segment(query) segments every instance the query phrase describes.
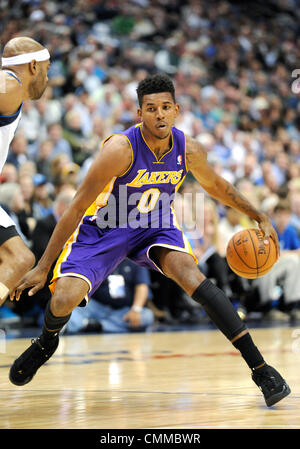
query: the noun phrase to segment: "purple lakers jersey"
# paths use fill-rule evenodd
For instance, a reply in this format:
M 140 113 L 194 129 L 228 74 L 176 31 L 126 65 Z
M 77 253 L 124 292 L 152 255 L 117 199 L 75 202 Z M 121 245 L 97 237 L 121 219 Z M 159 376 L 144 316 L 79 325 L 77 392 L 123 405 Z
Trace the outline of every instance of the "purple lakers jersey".
M 59 257 L 54 269 L 50 289 L 54 291 L 57 279 L 64 276 L 74 276 L 85 280 L 90 288 L 84 301 L 91 297 L 103 280 L 127 257 L 140 266 L 161 271 L 157 261 L 152 259 L 152 247 L 162 247 L 190 254 L 197 263 L 187 238 L 184 234 L 177 222 L 173 206 L 174 197 L 187 172 L 185 153 L 185 134 L 173 126 L 172 131 L 172 144 L 170 149 L 158 160 L 147 144 L 143 136 L 141 124 L 130 128 L 122 133 L 128 140 L 132 153 L 132 161 L 130 166 L 122 176 L 112 178 L 93 204 L 86 211 L 81 223 L 66 243 Z
M 114 177 L 97 198 L 93 220 L 96 216 L 97 223 L 100 228 L 127 227 L 137 228 L 139 227 L 166 228 L 172 227 L 174 211 L 172 205 L 175 194 L 187 173 L 185 153 L 185 134 L 173 126 L 172 131 L 172 146 L 159 160 L 145 141 L 142 131 L 142 126 L 139 124 L 128 129 L 122 133 L 128 140 L 132 153 L 132 163 L 126 172 L 118 177 Z

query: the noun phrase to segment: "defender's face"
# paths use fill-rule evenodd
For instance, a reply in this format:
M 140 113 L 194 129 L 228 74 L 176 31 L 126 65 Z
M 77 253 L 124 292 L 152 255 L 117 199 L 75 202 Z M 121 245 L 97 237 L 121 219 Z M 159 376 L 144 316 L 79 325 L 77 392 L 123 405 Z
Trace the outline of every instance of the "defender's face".
M 171 129 L 174 125 L 175 120 L 179 112 L 179 105 L 174 103 L 171 93 L 167 92 L 163 92 L 148 95 L 144 95 L 142 106 L 138 111 L 138 115 L 140 120 L 150 133 L 155 137 L 159 139 L 164 139 L 169 136 Z

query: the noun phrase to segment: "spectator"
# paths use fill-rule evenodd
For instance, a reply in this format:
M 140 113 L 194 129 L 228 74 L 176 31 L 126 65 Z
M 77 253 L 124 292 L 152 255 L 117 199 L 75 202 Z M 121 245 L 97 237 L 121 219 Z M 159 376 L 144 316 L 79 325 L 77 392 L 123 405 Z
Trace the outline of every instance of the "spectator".
M 279 259 L 270 272 L 255 281 L 255 284 L 258 288 L 260 296 L 261 309 L 264 313 L 263 319 L 268 320 L 273 320 L 288 321 L 289 319 L 296 320 L 300 320 L 300 280 L 299 276 L 300 270 L 300 240 L 295 227 L 290 224 L 291 214 L 291 208 L 288 200 L 282 200 L 275 206 L 273 215 L 274 225 L 277 232 L 281 249 L 281 254 Z M 282 291 L 281 301 L 277 302 L 279 296 L 278 291 Z
M 5 164 L 2 170 L 1 177 L 2 178 L 1 181 L 4 182 L 14 182 L 12 183 L 18 182 L 18 171 L 15 165 L 11 163 L 5 163 Z
M 82 120 L 79 112 L 75 110 L 71 110 L 65 115 L 64 120 L 64 125 L 63 136 L 67 141 L 70 145 L 72 153 L 72 160 L 76 163 L 81 166 L 85 160 L 89 157 L 89 153 L 85 149 L 85 138 L 82 127 Z
M 38 110 L 37 110 L 33 101 L 25 101 L 22 110 L 22 120 L 20 124 L 19 132 L 23 131 L 22 132 L 30 146 L 33 145 L 30 155 L 35 156 L 35 143 L 40 137 L 40 118 Z
M 53 201 L 50 195 L 49 187 L 47 179 L 43 174 L 38 173 L 33 177 L 33 181 L 35 189 L 34 194 L 33 201 L 32 205 L 33 217 L 37 220 L 44 217 L 52 211 L 52 205 Z
M 39 143 L 39 146 L 38 151 L 36 157 L 36 164 L 37 172 L 43 175 L 48 179 L 51 179 L 51 160 L 53 156 L 53 148 L 54 146 L 51 140 L 44 140 Z
M 275 206 L 274 211 L 274 226 L 278 234 L 280 246 L 282 251 L 298 250 L 300 247 L 300 240 L 296 230 L 294 226 L 290 224 L 291 216 L 291 208 L 290 203 L 288 199 L 283 199 Z
M 30 246 L 30 242 L 23 233 L 22 230 L 21 223 L 19 219 L 19 215 L 24 209 L 24 200 L 20 186 L 18 183 L 5 183 L 0 186 L 0 203 L 3 208 L 14 221 L 18 232 L 26 243 Z
M 188 233 L 187 235 L 194 253 L 198 260 L 201 271 L 208 277 L 215 280 L 217 286 L 225 292 L 229 298 L 232 298 L 232 293 L 230 285 L 228 267 L 224 257 L 220 255 L 220 249 L 221 245 L 218 225 L 219 217 L 216 205 L 214 201 L 208 198 L 206 198 L 204 202 L 204 207 L 203 214 L 197 219 L 203 220 L 203 224 L 199 225 L 204 229 L 200 229 L 196 224 L 196 231 L 193 233 Z
M 243 216 L 240 212 L 229 207 L 225 207 L 225 217 L 221 218 L 218 224 L 218 231 L 220 236 L 221 236 L 219 244 L 219 250 L 222 257 L 226 257 L 226 251 L 227 245 L 232 236 L 244 228 L 242 224 L 242 220 Z
M 32 176 L 25 175 L 20 178 L 19 183 L 23 197 L 24 203 L 23 212 L 27 223 L 28 229 L 26 235 L 30 238 L 32 232 L 36 224 L 36 218 L 34 217 L 34 213 L 33 208 L 35 188 Z
M 51 173 L 51 177 L 50 179 L 53 185 L 56 186 L 62 183 L 61 178 L 62 178 L 62 174 L 66 166 L 69 166 L 70 162 L 69 157 L 65 154 L 61 154 L 57 156 L 51 161 L 50 167 Z
M 71 162 L 72 161 L 73 161 L 72 149 L 70 144 L 68 140 L 63 137 L 63 131 L 62 127 L 60 123 L 53 123 L 48 126 L 48 138 L 49 140 L 52 144 L 52 148 L 50 156 L 51 160 L 52 159 L 61 154 L 66 154 Z
M 138 266 L 126 258 L 117 268 L 102 284 L 94 294 L 87 306 L 83 308 L 77 307 L 73 312 L 66 329 L 68 333 L 84 332 L 91 331 L 119 333 L 134 331 L 144 331 L 153 324 L 154 318 L 152 311 L 146 307 L 147 300 L 151 297 L 150 284 L 150 278 L 148 270 Z
M 53 204 L 53 209 L 50 213 L 36 221 L 36 224 L 31 236 L 31 240 L 32 244 L 31 249 L 38 261 L 45 249 L 57 222 L 63 214 L 75 195 L 75 189 L 69 188 L 58 194 Z M 51 295 L 48 286 L 51 279 L 51 271 L 48 277 L 48 281 L 47 285 L 32 297 L 30 297 L 24 292 L 20 301 L 16 303 L 15 308 L 16 313 L 23 318 L 31 319 L 34 323 L 38 323 L 38 320 L 42 318 L 44 308 Z
M 76 186 L 87 171 L 104 138 L 136 121 L 135 87 L 138 81 L 149 73 L 165 71 L 171 75 L 176 85 L 177 99 L 183 110 L 177 125 L 206 145 L 209 160 L 220 174 L 240 188 L 270 214 L 279 198 L 279 189 L 288 185 L 292 211 L 291 222 L 299 229 L 298 195 L 300 179 L 300 100 L 293 90 L 294 83 L 291 74 L 299 61 L 297 0 L 277 2 L 255 2 L 250 10 L 243 2 L 231 2 L 227 0 L 149 1 L 100 2 L 73 0 L 66 2 L 44 2 L 42 7 L 34 2 L 16 0 L 13 8 L 3 8 L 0 27 L 3 44 L 14 36 L 24 34 L 41 41 L 50 50 L 52 62 L 49 74 L 49 86 L 39 103 L 24 103 L 20 127 L 20 133 L 12 143 L 8 160 L 18 172 L 23 189 L 22 179 L 39 173 L 46 176 L 51 200 L 67 185 Z M 227 213 L 217 204 L 220 223 L 219 233 L 224 244 L 220 254 L 223 258 L 227 241 L 234 231 L 251 224 L 232 219 L 235 224 L 226 223 Z M 8 166 L 0 182 L 17 182 L 17 177 Z M 189 173 L 183 185 L 193 191 L 193 180 Z M 191 211 L 185 210 L 186 219 L 193 223 Z M 70 162 L 80 167 L 80 171 L 70 169 Z
M 79 172 L 80 168 L 78 164 L 72 163 L 66 163 L 63 167 L 61 173 L 60 180 L 60 184 L 67 184 L 71 186 L 75 189 L 78 187 L 79 181 Z
M 37 172 L 36 164 L 35 161 L 28 160 L 22 164 L 19 168 L 18 172 L 19 178 L 19 180 L 23 178 L 21 177 L 28 176 L 33 177 Z
M 13 164 L 17 169 L 29 159 L 27 152 L 27 141 L 24 135 L 20 134 L 17 134 L 11 142 L 10 151 L 8 155 L 7 162 Z
M 196 232 L 192 233 L 186 233 L 194 253 L 198 259 L 200 269 L 206 276 L 214 281 L 218 287 L 224 291 L 228 297 L 236 306 L 241 317 L 245 318 L 244 296 L 248 288 L 247 284 L 230 270 L 225 257 L 223 253 L 224 249 L 222 242 L 224 235 L 219 232 L 219 215 L 216 203 L 209 198 L 205 198 L 204 203 L 204 208 L 203 212 L 199 218 L 203 223 L 196 227 Z M 229 212 L 229 220 L 234 220 L 231 216 L 231 212 Z M 224 217 L 221 225 L 225 227 L 225 221 Z M 239 293 L 234 293 L 234 291 Z M 228 220 L 228 211 L 227 218 Z
M 299 237 L 300 235 L 300 190 L 296 190 L 290 197 L 291 205 L 291 218 L 290 222 L 297 230 Z

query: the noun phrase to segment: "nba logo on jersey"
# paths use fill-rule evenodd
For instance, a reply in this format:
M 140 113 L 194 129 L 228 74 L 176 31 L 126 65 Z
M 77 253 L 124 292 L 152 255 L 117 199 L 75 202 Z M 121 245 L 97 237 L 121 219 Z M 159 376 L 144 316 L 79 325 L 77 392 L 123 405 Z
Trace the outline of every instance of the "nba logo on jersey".
M 182 155 L 178 155 L 177 158 L 177 165 L 182 165 Z

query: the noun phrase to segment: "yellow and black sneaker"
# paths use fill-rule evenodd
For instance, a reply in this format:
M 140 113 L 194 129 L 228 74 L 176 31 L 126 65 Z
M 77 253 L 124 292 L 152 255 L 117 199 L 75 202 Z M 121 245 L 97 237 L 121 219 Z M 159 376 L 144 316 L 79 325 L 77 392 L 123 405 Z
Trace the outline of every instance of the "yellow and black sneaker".
M 21 386 L 26 384 L 30 382 L 40 367 L 49 360 L 57 348 L 59 343 L 59 339 L 58 335 L 52 339 L 51 344 L 47 345 L 42 344 L 41 336 L 35 339 L 31 339 L 31 346 L 24 351 L 15 361 L 11 367 L 9 374 L 9 378 L 12 383 L 16 385 Z

